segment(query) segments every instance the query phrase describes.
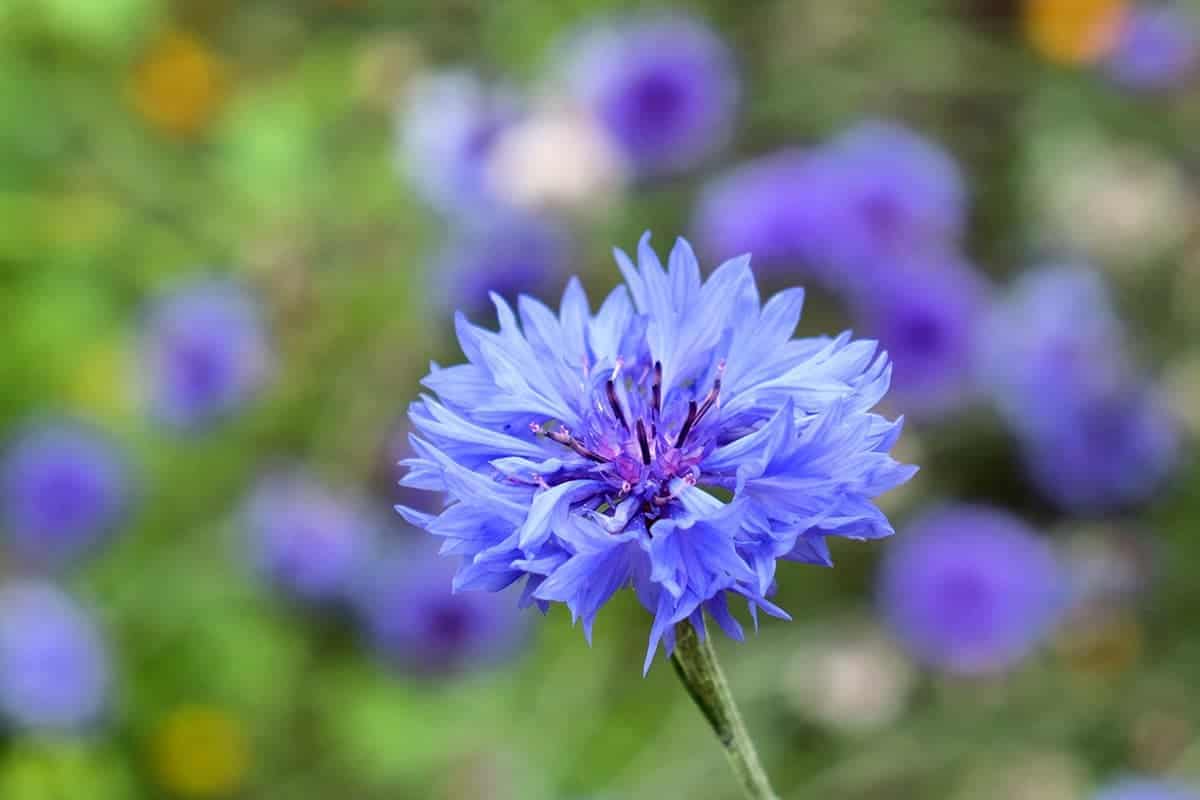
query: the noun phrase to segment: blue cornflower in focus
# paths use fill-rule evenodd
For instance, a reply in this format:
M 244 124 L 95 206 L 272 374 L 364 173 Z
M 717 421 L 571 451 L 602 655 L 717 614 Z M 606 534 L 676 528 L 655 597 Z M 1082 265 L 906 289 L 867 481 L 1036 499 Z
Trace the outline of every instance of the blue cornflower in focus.
M 892 527 L 871 498 L 906 481 L 915 471 L 888 456 L 902 426 L 869 412 L 887 391 L 891 367 L 874 342 L 841 336 L 793 339 L 804 297 L 801 289 L 783 291 L 762 305 L 747 256 L 724 263 L 704 282 L 689 244 L 679 239 L 664 269 L 646 235 L 639 245 L 637 265 L 619 250 L 615 256 L 625 280 L 593 313 L 579 281 L 569 283 L 558 313 L 525 295 L 514 310 L 496 295 L 499 332 L 485 330 L 457 317 L 457 333 L 468 363 L 433 370 L 423 382 L 432 393 L 411 405 L 414 451 L 403 485 L 447 493 L 448 505 L 436 516 L 400 506 L 405 517 L 443 539 L 443 553 L 462 558 L 454 588 L 498 590 L 524 578 L 524 601 L 565 603 L 590 637 L 596 613 L 615 592 L 630 585 L 653 618 L 646 669 L 661 641 L 672 648 L 675 624 L 689 619 L 698 631 L 705 611 L 735 639 L 743 635 L 726 602 L 732 594 L 778 617 L 787 614 L 770 601 L 778 558 L 828 565 L 827 535 L 869 539 L 890 535 Z
M 110 681 L 108 654 L 99 631 L 84 610 L 52 584 L 39 581 L 21 581 L 0 585 L 0 713 L 7 722 L 18 727 L 61 731 L 78 729 L 96 720 L 104 709 Z
M 415 81 L 400 112 L 397 159 L 401 169 L 410 179 L 424 201 L 443 214 L 473 216 L 493 209 L 500 204 L 490 185 L 487 166 L 494 148 L 504 132 L 522 117 L 523 111 L 517 96 L 507 88 L 488 85 L 469 72 L 448 71 L 428 75 Z
M 636 171 L 645 174 L 673 173 L 690 168 L 714 152 L 728 140 L 739 95 L 739 83 L 731 53 L 714 31 L 697 19 L 683 16 L 630 19 L 586 31 L 568 44 L 566 72 L 567 89 L 599 121 Z
M 525 636 L 526 622 L 515 604 L 498 603 L 489 595 L 479 592 L 456 592 L 452 591 L 454 565 L 423 546 L 410 546 L 389 554 L 379 560 L 365 578 L 357 603 L 366 635 L 375 649 L 386 661 L 402 671 L 418 675 L 444 675 L 487 666 L 514 655 Z
M 1076 265 L 1045 267 L 1019 278 L 1008 299 L 993 310 L 984 339 L 983 376 L 1003 416 L 1019 441 L 1034 480 L 1044 495 L 1065 508 L 1077 511 L 1100 511 L 1144 501 L 1163 484 L 1175 465 L 1179 440 L 1178 426 L 1155 386 L 1137 371 L 1129 355 L 1124 331 L 1102 281 L 1095 272 Z
M 1143 778 L 1127 778 L 1118 781 L 1102 789 L 1093 796 L 1092 800 L 1200 800 L 1200 792 L 1192 787 L 1172 781 Z
M 246 505 L 244 520 L 252 563 L 264 578 L 296 599 L 311 603 L 334 603 L 349 599 L 351 591 L 370 556 L 374 538 L 375 525 L 368 512 L 355 500 L 338 494 L 306 473 L 291 471 L 270 474 L 261 479 L 253 490 Z
M 1176 88 L 1194 75 L 1200 63 L 1200 31 L 1195 18 L 1184 9 L 1168 4 L 1147 4 L 1133 7 L 1125 14 L 1115 42 L 1102 64 L 1112 81 L 1132 90 L 1159 91 Z
M 855 297 L 855 316 L 867 334 L 877 338 L 890 355 L 894 369 L 892 395 L 898 407 L 907 413 L 927 416 L 960 408 L 972 395 L 977 368 L 978 340 L 988 309 L 988 286 L 972 267 L 955 256 L 943 254 L 917 261 L 895 264 L 868 287 L 864 287 Z
M 178 286 L 157 299 L 151 309 L 142 338 L 141 369 L 152 413 L 165 424 L 186 429 L 198 429 L 245 405 L 261 387 L 270 371 L 271 352 L 260 310 L 251 292 L 234 281 L 222 279 L 196 279 Z
M 932 510 L 916 520 L 889 547 L 879 573 L 878 596 L 881 612 L 898 639 L 919 661 L 946 672 L 968 674 L 994 672 L 1013 666 L 1030 652 L 1052 628 L 1064 608 L 1064 576 L 1052 549 L 1022 522 L 1006 512 L 985 507 L 958 505 Z
M 966 223 L 967 195 L 964 178 L 951 155 L 934 142 L 898 123 L 883 121 L 866 121 L 851 127 L 822 148 L 826 171 L 821 182 L 826 219 L 821 251 L 840 275 L 839 282 L 852 288 L 874 279 L 896 259 L 931 250 L 952 249 L 961 237 Z
M 521 292 L 537 292 L 561 281 L 570 256 L 570 238 L 565 229 L 553 222 L 539 217 L 512 213 L 498 213 L 472 224 L 457 227 L 435 258 L 432 279 L 435 284 L 435 292 L 444 308 L 478 312 L 491 309 L 490 292 L 495 291 L 512 300 Z
M 127 465 L 121 452 L 103 433 L 81 423 L 66 420 L 42 422 L 27 428 L 15 436 L 4 453 L 0 471 L 0 518 L 11 552 L 17 560 L 33 566 L 55 566 L 80 555 L 117 526 L 127 510 L 131 492 Z

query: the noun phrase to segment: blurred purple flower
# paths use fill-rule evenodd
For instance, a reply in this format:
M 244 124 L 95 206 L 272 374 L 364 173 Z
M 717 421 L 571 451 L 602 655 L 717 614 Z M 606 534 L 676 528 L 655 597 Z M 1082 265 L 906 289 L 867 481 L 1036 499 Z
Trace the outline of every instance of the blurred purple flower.
M 994 306 L 986 323 L 987 332 L 981 341 L 983 377 L 1003 415 L 1014 429 L 1035 434 L 1061 424 L 1059 398 L 1108 394 L 1126 381 L 1128 364 L 1123 328 L 1115 313 L 1105 285 L 1096 271 L 1077 265 L 1051 265 L 1022 274 L 1003 299 Z
M 951 255 L 943 254 L 916 262 L 897 263 L 856 295 L 855 313 L 865 333 L 878 339 L 893 361 L 892 395 L 899 409 L 914 415 L 936 414 L 956 409 L 971 397 L 977 370 L 978 336 L 987 311 L 988 286 L 971 265 Z
M 823 250 L 826 229 L 828 166 L 818 154 L 800 149 L 787 149 L 749 161 L 709 182 L 702 193 L 693 224 L 700 246 L 710 256 L 721 260 L 752 252 L 755 271 L 759 274 L 810 274 L 828 283 L 828 277 L 818 270 L 831 264 L 830 254 Z
M 100 634 L 87 614 L 54 585 L 40 581 L 19 581 L 0 586 L 0 713 L 12 724 L 23 728 L 66 730 L 78 729 L 96 720 L 104 708 L 110 681 L 108 656 Z
M 1124 332 L 1102 281 L 1095 272 L 1075 265 L 1037 269 L 1018 280 L 1007 299 L 993 309 L 983 341 L 982 376 L 998 407 L 1021 444 L 1033 476 L 1044 495 L 1066 508 L 1077 511 L 1105 510 L 1143 501 L 1170 475 L 1178 449 L 1179 427 L 1154 388 L 1137 372 L 1129 357 Z
M 1093 796 L 1092 800 L 1200 800 L 1200 792 L 1193 787 L 1172 781 L 1144 778 L 1125 778 L 1102 789 Z
M 565 229 L 551 222 L 534 217 L 501 213 L 477 224 L 457 228 L 435 259 L 434 280 L 444 309 L 460 309 L 469 313 L 488 312 L 492 307 L 490 293 L 494 291 L 511 300 L 522 292 L 536 292 L 546 289 L 564 274 L 570 255 L 570 241 Z
M 379 561 L 367 579 L 359 598 L 359 607 L 367 636 L 379 654 L 395 667 L 411 674 L 437 676 L 477 669 L 497 663 L 514 655 L 524 638 L 527 625 L 522 612 L 512 603 L 498 603 L 493 595 L 480 591 L 456 591 L 452 589 L 454 564 L 421 545 L 400 549 Z
M 966 189 L 956 163 L 942 148 L 897 123 L 870 121 L 858 124 L 816 150 L 784 150 L 746 163 L 710 183 L 701 198 L 694 223 L 703 248 L 718 259 L 752 251 L 757 267 L 777 271 L 787 269 L 810 275 L 833 289 L 857 291 L 874 283 L 898 262 L 955 249 L 965 223 Z
M 268 475 L 258 482 L 245 508 L 245 521 L 252 561 L 260 573 L 271 583 L 302 602 L 329 603 L 347 600 L 362 569 L 369 559 L 374 537 L 374 523 L 365 509 L 352 499 L 340 496 L 305 473 L 295 471 Z
M 594 28 L 568 43 L 567 79 L 571 93 L 602 123 L 636 171 L 645 174 L 670 173 L 688 169 L 716 151 L 729 137 L 740 88 L 731 53 L 714 32 L 700 20 L 683 16 L 627 19 L 612 25 Z
M 415 81 L 398 118 L 398 162 L 424 200 L 443 214 L 474 216 L 494 208 L 498 202 L 489 185 L 487 166 L 491 152 L 505 130 L 522 116 L 521 106 L 515 94 L 505 88 L 489 86 L 468 72 L 448 71 L 429 75 Z
M 1064 575 L 1050 547 L 1016 518 L 1003 511 L 980 506 L 955 505 L 928 512 L 914 522 L 890 545 L 880 570 L 878 589 L 881 612 L 897 637 L 918 660 L 945 672 L 965 674 L 986 673 L 1008 669 L 1027 655 L 1054 626 L 1065 606 Z
M 940 146 L 901 124 L 885 121 L 865 121 L 854 126 L 831 141 L 821 150 L 827 171 L 821 180 L 825 215 L 822 250 L 840 275 L 839 283 L 853 288 L 869 281 L 888 268 L 893 260 L 928 250 L 951 249 L 961 237 L 966 219 L 967 193 L 962 174 L 952 156 Z
M 1116 41 L 1104 64 L 1107 73 L 1113 81 L 1129 89 L 1141 91 L 1160 91 L 1176 88 L 1192 76 L 1200 62 L 1200 34 L 1195 17 L 1186 10 L 1170 4 L 1146 4 L 1133 7 L 1125 15 Z
M 271 355 L 267 335 L 256 300 L 242 285 L 230 280 L 200 278 L 181 284 L 157 299 L 150 312 L 142 343 L 142 368 L 152 413 L 164 423 L 179 428 L 198 429 L 241 407 L 262 387 L 270 368 Z
M 5 453 L 0 471 L 0 516 L 15 559 L 37 566 L 57 565 L 80 555 L 117 526 L 127 509 L 131 491 L 126 462 L 114 443 L 99 431 L 73 421 L 54 421 L 31 426 L 16 436 Z
M 1081 512 L 1111 509 L 1145 501 L 1159 489 L 1171 474 L 1177 461 L 1180 432 L 1176 421 L 1164 401 L 1151 386 L 1130 386 L 1111 393 L 1054 400 L 1061 416 L 1057 424 L 1027 438 L 1024 445 L 1032 477 L 1042 493 L 1063 508 Z M 1045 391 L 1055 391 L 1051 385 Z

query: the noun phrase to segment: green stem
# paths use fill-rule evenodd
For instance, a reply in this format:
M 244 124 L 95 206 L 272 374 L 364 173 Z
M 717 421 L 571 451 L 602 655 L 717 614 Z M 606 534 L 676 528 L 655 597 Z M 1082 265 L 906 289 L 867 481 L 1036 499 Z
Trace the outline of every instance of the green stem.
M 702 641 L 690 623 L 684 622 L 676 627 L 676 644 L 672 661 L 680 680 L 715 732 L 747 800 L 780 800 L 771 787 L 716 657 L 709 636 Z

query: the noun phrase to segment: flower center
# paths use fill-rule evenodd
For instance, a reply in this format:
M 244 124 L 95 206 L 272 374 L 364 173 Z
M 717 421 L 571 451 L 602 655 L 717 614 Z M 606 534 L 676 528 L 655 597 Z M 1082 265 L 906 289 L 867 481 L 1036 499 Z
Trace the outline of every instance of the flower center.
M 607 380 L 595 387 L 584 431 L 577 433 L 558 423 L 531 423 L 530 428 L 536 435 L 543 435 L 595 463 L 594 471 L 614 488 L 611 506 L 630 497 L 641 498 L 646 511 L 660 510 L 700 479 L 700 462 L 710 449 L 715 437 L 710 425 L 719 402 L 724 363 L 718 364 L 716 377 L 707 393 L 701 398 L 673 399 L 668 403 L 663 395 L 663 371 L 661 361 L 645 368 L 639 377 L 624 376 L 624 363 L 619 359 Z

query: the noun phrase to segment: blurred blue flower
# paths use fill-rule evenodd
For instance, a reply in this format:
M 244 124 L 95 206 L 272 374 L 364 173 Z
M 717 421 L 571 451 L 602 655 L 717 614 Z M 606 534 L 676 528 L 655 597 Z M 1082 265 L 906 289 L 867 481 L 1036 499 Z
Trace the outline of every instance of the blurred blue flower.
M 816 150 L 787 149 L 748 162 L 709 183 L 701 197 L 694 224 L 703 249 L 721 258 L 752 251 L 757 268 L 808 274 L 833 289 L 854 291 L 869 286 L 898 262 L 952 250 L 962 235 L 966 212 L 966 186 L 955 162 L 942 148 L 895 122 L 869 121 L 856 125 Z
M 896 263 L 868 287 L 856 294 L 855 315 L 867 334 L 877 338 L 892 358 L 894 368 L 893 397 L 898 407 L 911 414 L 928 416 L 960 408 L 971 396 L 977 371 L 978 337 L 988 309 L 988 286 L 973 266 L 954 256 L 942 254 L 916 262 Z
M 105 707 L 110 680 L 108 656 L 100 634 L 87 614 L 54 585 L 38 581 L 19 581 L 0 586 L 0 713 L 10 723 L 18 727 L 60 730 L 78 729 L 96 720 Z
M 1127 363 L 1123 328 L 1112 307 L 1106 287 L 1097 272 L 1079 265 L 1049 265 L 1024 273 L 990 312 L 982 342 L 981 370 L 999 408 L 1012 428 L 1034 434 L 1060 423 L 1061 415 L 1056 401 L 1063 396 L 1106 394 L 1126 381 Z
M 1194 788 L 1177 782 L 1144 778 L 1127 778 L 1116 782 L 1102 789 L 1093 796 L 1092 800 L 1200 800 L 1200 792 Z
M 245 522 L 252 562 L 264 578 L 296 599 L 312 603 L 327 603 L 347 600 L 371 554 L 375 525 L 368 512 L 355 500 L 339 495 L 306 473 L 291 471 L 270 474 L 261 479 L 252 491 L 245 510 Z
M 1127 11 L 1112 50 L 1107 54 L 1104 64 L 1106 72 L 1113 81 L 1131 90 L 1160 91 L 1178 87 L 1193 75 L 1200 64 L 1200 34 L 1195 17 L 1183 8 L 1168 4 L 1146 4 L 1134 6 Z
M 1153 387 L 1137 385 L 1122 388 L 1107 394 L 1055 399 L 1061 418 L 1057 424 L 1028 437 L 1023 443 L 1032 478 L 1044 495 L 1066 509 L 1083 512 L 1112 509 L 1145 501 L 1159 489 L 1171 474 L 1177 462 L 1180 432 L 1176 420 L 1163 399 Z
M 523 114 L 518 97 L 507 88 L 490 86 L 468 72 L 448 71 L 430 74 L 414 81 L 398 119 L 399 132 L 397 157 L 399 164 L 425 202 L 444 214 L 473 216 L 493 209 L 499 203 L 489 184 L 487 166 L 491 152 L 505 130 Z
M 798 149 L 787 149 L 746 162 L 709 182 L 702 193 L 693 224 L 702 249 L 715 257 L 723 259 L 749 252 L 754 254 L 754 268 L 760 274 L 810 274 L 827 282 L 829 278 L 818 270 L 831 264 L 831 255 L 823 250 L 826 227 L 827 200 L 833 187 L 826 185 L 833 175 L 824 159 L 812 152 Z
M 853 287 L 872 280 L 889 266 L 892 260 L 928 250 L 950 249 L 961 238 L 966 221 L 967 195 L 964 179 L 954 158 L 938 145 L 899 123 L 873 120 L 856 124 L 824 146 L 822 154 L 827 170 L 821 184 L 825 206 L 824 242 L 821 248 L 840 275 L 842 284 Z
M 247 289 L 230 280 L 201 278 L 179 285 L 154 301 L 142 340 L 142 371 L 152 413 L 166 425 L 196 430 L 241 407 L 261 388 L 270 370 L 271 352 L 258 305 Z
M 434 260 L 435 293 L 445 309 L 461 309 L 471 312 L 485 312 L 490 309 L 489 292 L 494 291 L 511 300 L 523 292 L 535 292 L 546 289 L 564 274 L 570 255 L 570 239 L 565 229 L 552 222 L 533 216 L 499 213 L 477 223 L 456 228 Z
M 644 174 L 670 173 L 688 169 L 716 151 L 729 137 L 739 93 L 739 83 L 731 53 L 714 31 L 698 19 L 682 16 L 630 19 L 586 31 L 568 44 L 567 82 L 569 90 L 604 126 L 637 172 Z
M 476 591 L 457 592 L 452 589 L 454 565 L 423 546 L 413 546 L 388 555 L 375 564 L 359 595 L 358 604 L 366 634 L 377 652 L 397 669 L 416 675 L 443 675 L 489 666 L 514 655 L 525 636 L 526 620 L 515 604 L 497 603 L 491 595 Z
M 127 465 L 115 444 L 99 431 L 78 422 L 62 420 L 37 423 L 17 434 L 5 453 L 0 471 L 0 515 L 13 557 L 31 566 L 55 566 L 80 555 L 117 526 L 128 509 L 131 491 Z
M 621 250 L 614 253 L 626 283 L 612 292 L 593 316 L 578 280 L 569 283 L 558 314 L 529 296 L 520 297 L 517 314 L 497 295 L 498 333 L 456 319 L 459 339 L 469 363 L 434 370 L 423 382 L 433 393 L 410 406 L 415 452 L 403 485 L 448 493 L 449 505 L 437 516 L 399 506 L 405 517 L 443 539 L 443 553 L 464 558 L 454 582 L 455 588 L 497 590 L 526 577 L 524 602 L 565 603 L 590 637 L 595 615 L 615 591 L 631 585 L 654 619 L 645 666 L 649 667 L 660 641 L 672 649 L 674 624 L 688 619 L 699 628 L 704 610 L 735 639 L 743 634 L 726 603 L 730 592 L 778 617 L 786 614 L 769 601 L 778 558 L 829 565 L 826 535 L 866 539 L 889 535 L 893 528 L 870 499 L 908 479 L 916 469 L 896 463 L 888 454 L 901 426 L 869 412 L 887 391 L 891 367 L 874 342 L 838 338 L 793 339 L 804 292 L 788 289 L 762 306 L 747 256 L 728 261 L 704 283 L 689 244 L 679 239 L 664 270 L 646 235 L 640 242 L 637 266 Z
M 1104 510 L 1141 502 L 1161 486 L 1175 465 L 1179 436 L 1178 425 L 1157 392 L 1132 365 L 1122 327 L 1104 285 L 1096 273 L 1080 266 L 1053 266 L 1035 270 L 1018 280 L 1007 299 L 993 310 L 983 339 L 982 378 L 1022 447 L 1034 479 L 1044 495 L 1066 508 L 1078 511 Z
M 900 641 L 920 661 L 950 673 L 975 674 L 1004 670 L 1024 658 L 1053 627 L 1065 607 L 1064 576 L 1051 548 L 1018 519 L 1003 511 L 980 506 L 956 505 L 933 510 L 913 521 L 888 549 L 879 573 L 878 596 L 881 612 Z

